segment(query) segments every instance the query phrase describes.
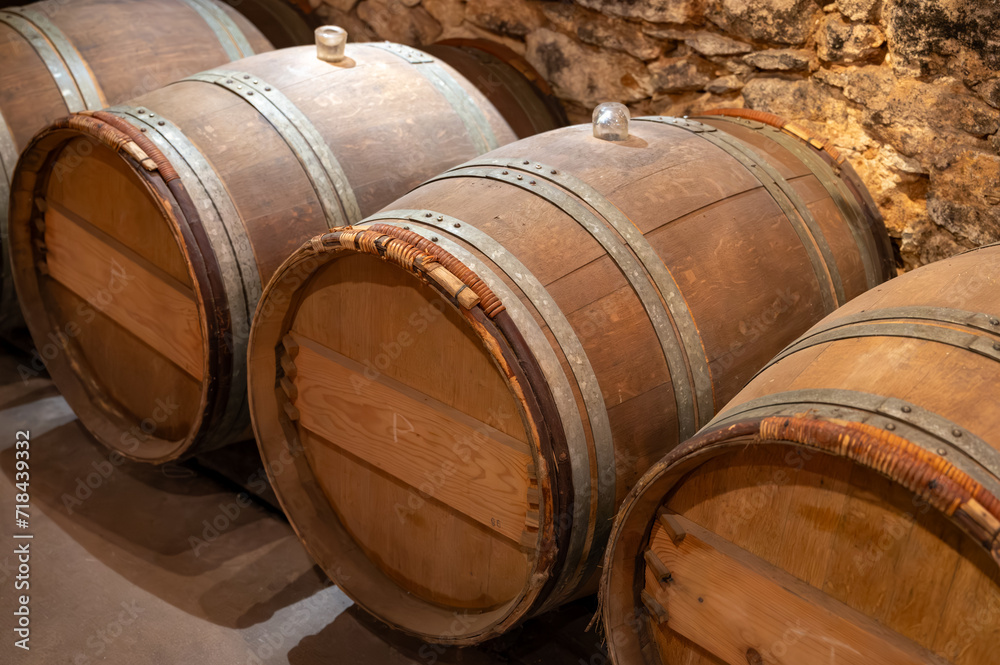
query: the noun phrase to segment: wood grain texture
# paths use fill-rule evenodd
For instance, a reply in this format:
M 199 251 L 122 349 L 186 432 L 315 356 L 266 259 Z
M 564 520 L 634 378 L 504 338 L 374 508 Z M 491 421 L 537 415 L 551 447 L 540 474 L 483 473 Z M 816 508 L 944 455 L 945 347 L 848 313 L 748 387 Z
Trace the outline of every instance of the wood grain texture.
M 296 362 L 298 372 L 295 382 L 299 394 L 295 404 L 301 415 L 301 426 L 401 480 L 416 490 L 429 495 L 516 541 L 523 529 L 527 510 L 527 466 L 532 459 L 525 445 L 437 401 L 383 377 L 366 380 L 363 367 L 301 336 L 294 335 L 301 346 Z
M 81 56 L 111 106 L 202 70 L 226 63 L 229 59 L 209 25 L 189 6 L 179 0 L 75 0 L 69 3 L 58 0 L 43 0 L 24 7 L 43 13 L 65 36 Z M 21 149 L 35 132 L 68 112 L 60 94 L 39 56 L 24 39 L 5 26 L 0 26 L 0 35 L 10 33 L 8 38 L 0 39 L 0 59 L 6 64 L 0 73 L 0 109 Z M 258 54 L 272 49 L 271 45 L 248 20 L 223 2 L 221 7 L 238 25 Z
M 526 543 L 572 513 L 572 556 L 567 555 L 549 605 L 589 591 L 613 511 L 650 463 L 679 443 L 681 422 L 686 436 L 696 430 L 692 404 L 679 397 L 697 376 L 698 411 L 707 420 L 766 360 L 825 314 L 822 284 L 795 227 L 750 169 L 708 140 L 671 126 L 637 122 L 628 142 L 595 140 L 589 126 L 572 127 L 529 138 L 495 151 L 486 159 L 415 188 L 390 206 L 417 213 L 384 213 L 391 223 L 410 229 L 452 251 L 501 292 L 507 308 L 502 330 L 482 339 L 481 311 L 438 317 L 425 334 L 413 335 L 410 318 L 436 299 L 393 260 L 383 260 L 353 246 L 354 231 L 327 235 L 323 248 L 302 246 L 271 284 L 291 284 L 296 271 L 304 270 L 297 284 L 270 295 L 281 314 L 269 314 L 259 360 L 261 375 L 281 378 L 266 350 L 289 328 L 357 362 L 356 374 L 384 375 L 484 423 L 492 404 L 524 395 L 546 401 L 545 423 L 558 436 L 538 471 L 540 493 L 558 504 L 527 510 Z M 329 403 L 348 404 L 343 413 L 363 414 L 364 425 L 338 423 L 322 431 L 333 446 L 411 485 L 416 481 L 366 450 L 333 438 L 353 436 L 382 451 L 390 424 L 385 403 L 420 411 L 396 395 L 372 391 L 362 405 L 343 395 Z M 840 234 L 848 223 L 806 167 L 776 146 L 761 159 L 778 158 L 805 200 Z M 778 556 L 781 544 L 769 533 L 782 527 L 788 509 L 779 496 L 768 496 L 758 524 L 737 524 L 734 534 L 757 540 L 746 549 L 763 558 Z M 746 469 L 733 505 L 754 494 L 772 469 Z M 297 410 L 307 431 L 310 417 L 301 363 L 296 360 Z M 291 426 L 272 405 L 268 379 L 258 395 L 268 403 L 265 430 Z M 417 631 L 415 619 L 384 608 L 376 613 L 404 629 Z M 545 362 L 526 382 L 510 382 L 512 364 L 530 367 Z M 458 495 L 493 492 L 470 473 Z M 855 288 L 867 280 L 859 261 L 843 260 Z M 482 351 L 509 343 L 504 363 Z M 835 257 L 861 251 L 842 242 L 830 248 Z M 327 368 L 328 379 L 350 380 L 340 368 Z M 469 516 L 473 510 L 443 496 L 441 500 Z M 445 443 L 462 435 L 439 426 Z M 676 336 L 682 337 L 681 359 L 672 354 Z M 367 555 L 376 562 L 391 554 L 375 550 Z M 449 640 L 454 637 L 418 632 L 423 638 Z M 424 468 L 407 454 L 403 466 Z M 302 268 L 312 259 L 322 267 Z
M 390 475 L 305 430 L 300 432 L 310 464 L 327 498 L 352 539 L 352 547 L 360 547 L 394 583 L 406 592 L 440 605 L 478 611 L 494 608 L 510 601 L 521 590 L 528 567 L 528 556 L 510 541 L 433 498 L 423 499 L 418 491 Z
M 669 615 L 668 627 L 702 646 L 730 665 L 743 665 L 754 660 L 751 650 L 765 663 L 788 665 L 803 663 L 835 663 L 839 665 L 944 663 L 916 645 L 886 630 L 869 617 L 827 597 L 815 589 L 694 524 L 681 519 L 690 533 L 677 546 L 663 529 L 654 527 L 650 546 L 671 572 L 674 581 L 663 586 L 647 568 L 646 590 L 661 600 Z
M 46 241 L 49 271 L 52 277 L 102 311 L 124 328 L 144 341 L 197 380 L 201 380 L 204 372 L 198 307 L 190 290 L 172 281 L 168 281 L 139 261 L 103 242 L 94 235 L 51 208 L 46 216 Z
M 32 162 L 26 218 L 18 222 L 28 238 L 16 253 L 28 266 L 44 266 L 30 203 L 51 204 L 70 218 L 86 222 L 128 250 L 178 282 L 188 285 L 202 307 L 203 326 L 192 326 L 190 312 L 171 300 L 153 284 L 148 299 L 134 308 L 109 311 L 122 326 L 168 356 L 203 383 L 205 426 L 193 429 L 180 454 L 192 454 L 197 448 L 223 445 L 250 427 L 248 414 L 241 404 L 246 388 L 241 345 L 247 339 L 256 294 L 283 260 L 306 240 L 339 222 L 322 207 L 306 157 L 297 155 L 278 120 L 273 125 L 243 98 L 208 82 L 181 82 L 161 88 L 161 79 L 151 75 L 124 103 L 170 121 L 197 147 L 222 186 L 217 196 L 229 196 L 239 218 L 224 233 L 199 216 L 199 187 L 194 182 L 167 183 L 160 172 L 138 164 L 119 145 L 127 139 L 106 125 L 80 117 L 70 129 L 54 125 L 32 146 L 41 162 Z M 351 43 L 344 67 L 317 60 L 313 46 L 260 54 L 234 63 L 212 62 L 196 69 L 224 66 L 264 80 L 270 90 L 279 90 L 312 124 L 321 141 L 329 145 L 363 214 L 373 212 L 426 178 L 477 155 L 478 145 L 469 138 L 460 114 L 414 63 L 378 48 Z M 442 62 L 432 65 L 455 79 L 455 85 L 469 96 L 464 103 L 482 114 L 501 144 L 515 138 L 505 120 L 478 89 Z M 181 66 L 195 49 L 178 39 L 157 63 Z M 513 411 L 503 417 L 483 420 L 514 436 L 524 436 L 520 416 Z M 103 0 L 112 20 L 132 5 L 126 0 Z M 153 0 L 145 7 L 153 18 L 164 16 L 162 9 L 181 0 Z M 196 347 L 213 365 L 212 372 L 194 371 Z M 109 90 L 129 79 L 108 73 Z M 96 32 L 92 16 L 80 22 L 92 37 Z M 233 265 L 229 243 L 245 248 Z M 50 323 L 44 310 L 34 317 L 43 330 Z M 157 328 L 150 317 L 156 314 L 170 318 Z M 209 339 L 189 339 L 185 332 L 192 329 Z M 80 48 L 101 49 L 96 37 Z M 67 363 L 70 374 L 88 365 Z M 72 401 L 89 401 L 89 395 L 67 396 Z M 242 317 L 235 303 L 246 303 L 247 315 Z M 169 77 L 176 80 L 193 72 L 184 70 Z M 119 387 L 104 386 L 105 392 L 119 392 Z M 158 47 L 152 42 L 139 52 Z M 32 331 L 43 338 L 47 331 Z
M 896 435 L 959 467 L 985 489 L 980 498 L 987 503 L 998 480 L 994 455 L 1000 450 L 998 430 L 1000 363 L 990 350 L 1000 348 L 1000 302 L 996 288 L 1000 274 L 1000 247 L 987 247 L 958 256 L 899 277 L 859 297 L 821 321 L 806 336 L 832 328 L 858 335 L 811 346 L 772 361 L 717 417 L 726 426 L 713 433 L 711 426 L 688 443 L 690 456 L 683 460 L 662 459 L 644 481 L 650 490 L 624 506 L 622 513 L 643 506 L 619 531 L 614 562 L 604 580 L 605 601 L 625 612 L 641 603 L 628 586 L 627 568 L 642 560 L 641 538 L 659 500 L 700 527 L 809 587 L 797 596 L 811 604 L 817 592 L 929 653 L 922 662 L 997 663 L 996 641 L 1000 636 L 1000 569 L 990 551 L 990 536 L 981 536 L 932 506 L 901 479 L 888 448 L 871 467 L 792 441 L 775 442 L 752 434 L 755 418 L 800 419 L 811 427 L 839 427 L 851 421 Z M 670 625 L 681 634 L 657 638 L 661 653 L 645 661 L 700 662 L 723 633 L 700 633 Z M 738 414 L 750 400 L 770 397 L 777 405 L 755 413 Z M 621 631 L 613 650 L 635 655 L 637 643 Z M 882 321 L 862 329 L 846 319 L 861 314 Z M 957 345 L 933 337 L 942 332 L 971 336 Z M 871 405 L 860 411 L 848 400 L 869 394 Z M 937 487 L 942 480 L 932 471 L 917 487 Z M 798 601 L 787 598 L 760 607 L 788 609 Z M 952 317 L 975 315 L 975 325 L 956 324 Z M 717 590 L 728 601 L 741 590 L 734 587 Z M 762 616 L 751 617 L 749 632 L 761 630 Z M 867 658 L 884 657 L 889 650 L 865 651 Z M 910 325 L 903 335 L 884 327 Z M 799 662 L 816 662 L 819 658 L 798 655 Z M 939 431 L 930 426 L 930 415 L 942 424 Z M 840 404 L 835 416 L 822 411 Z M 841 441 L 846 442 L 854 430 L 845 429 Z M 809 608 L 797 608 L 793 614 L 803 617 Z M 886 399 L 900 402 L 878 408 Z M 918 315 L 909 319 L 899 308 Z

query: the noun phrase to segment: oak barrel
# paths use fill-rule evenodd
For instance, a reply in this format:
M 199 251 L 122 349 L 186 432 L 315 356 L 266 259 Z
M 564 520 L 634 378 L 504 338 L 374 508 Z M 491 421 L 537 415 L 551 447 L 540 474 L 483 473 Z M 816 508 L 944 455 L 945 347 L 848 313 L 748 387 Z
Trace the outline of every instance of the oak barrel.
M 504 45 L 484 39 L 448 39 L 426 47 L 427 52 L 445 60 L 481 90 L 503 115 L 519 138 L 523 138 L 568 125 L 568 120 L 565 111 L 549 85 L 526 59 Z
M 211 0 L 46 0 L 32 4 L 0 10 L 0 203 L 0 334 L 7 335 L 23 325 L 12 283 L 6 240 L 9 185 L 20 151 L 37 131 L 68 113 L 100 109 L 156 89 L 172 81 L 213 66 L 272 50 L 269 41 L 243 16 L 224 2 Z
M 828 663 L 838 665 L 920 663 L 978 665 L 1000 662 L 996 639 L 1000 636 L 1000 389 L 1000 245 L 976 250 L 908 273 L 862 295 L 823 320 L 778 355 L 698 435 L 656 463 L 627 498 L 618 517 L 605 560 L 600 596 L 609 651 L 617 665 L 682 663 L 713 665 Z
M 556 130 L 511 144 L 432 179 L 362 223 L 312 239 L 286 260 L 267 287 L 255 317 L 248 360 L 252 422 L 277 495 L 308 550 L 343 590 L 380 620 L 427 640 L 471 644 L 501 633 L 521 619 L 596 589 L 596 572 L 616 508 L 639 475 L 673 446 L 694 434 L 776 351 L 844 301 L 887 279 L 890 269 L 886 230 L 846 183 L 850 166 L 796 136 L 780 118 L 762 122 L 723 117 L 655 118 L 635 119 L 627 141 L 597 140 L 590 125 Z
M 336 64 L 319 60 L 314 46 L 266 53 L 193 76 L 105 111 L 70 115 L 37 134 L 22 155 L 13 183 L 10 235 L 15 282 L 32 336 L 51 376 L 84 425 L 101 442 L 134 460 L 162 462 L 250 437 L 245 374 L 249 322 L 264 284 L 284 258 L 308 238 L 329 228 L 358 221 L 428 177 L 516 138 L 503 118 L 474 86 L 442 61 L 407 47 L 385 43 L 346 45 L 346 58 Z

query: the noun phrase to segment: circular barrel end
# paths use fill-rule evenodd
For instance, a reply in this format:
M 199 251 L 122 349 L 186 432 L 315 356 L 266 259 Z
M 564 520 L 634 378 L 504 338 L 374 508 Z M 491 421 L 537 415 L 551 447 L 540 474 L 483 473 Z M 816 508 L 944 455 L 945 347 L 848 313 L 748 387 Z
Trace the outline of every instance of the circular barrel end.
M 14 178 L 10 238 L 14 277 L 35 346 L 34 363 L 45 365 L 59 389 L 87 429 L 103 444 L 129 459 L 151 462 L 163 462 L 185 455 L 205 411 L 205 378 L 209 372 L 203 295 L 182 221 L 184 216 L 165 181 L 166 161 L 137 135 L 133 137 L 94 115 L 73 115 L 39 133 L 30 144 Z
M 947 627 L 965 621 L 954 604 L 996 608 L 1000 599 L 995 553 L 996 500 L 954 467 L 894 433 L 906 426 L 879 427 L 815 413 L 830 405 L 795 404 L 792 392 L 785 403 L 769 409 L 773 416 L 724 416 L 652 467 L 622 504 L 606 554 L 600 592 L 602 614 L 613 663 L 657 665 L 711 656 L 725 662 L 805 662 L 831 650 L 830 644 L 853 644 L 865 653 L 882 653 L 909 660 L 955 662 L 958 653 L 987 653 L 991 648 L 992 621 L 968 625 L 960 638 L 936 639 L 935 635 L 956 634 Z M 937 597 L 937 605 L 920 601 Z
M 468 645 L 498 635 L 525 616 L 535 604 L 553 561 L 542 543 L 553 535 L 545 511 L 552 511 L 540 438 L 545 435 L 529 381 L 504 330 L 504 306 L 472 273 L 433 241 L 410 231 L 405 219 L 368 226 L 348 227 L 311 240 L 285 262 L 265 290 L 252 328 L 249 359 L 249 392 L 254 429 L 273 487 L 305 545 L 325 571 L 361 606 L 391 626 L 430 641 Z

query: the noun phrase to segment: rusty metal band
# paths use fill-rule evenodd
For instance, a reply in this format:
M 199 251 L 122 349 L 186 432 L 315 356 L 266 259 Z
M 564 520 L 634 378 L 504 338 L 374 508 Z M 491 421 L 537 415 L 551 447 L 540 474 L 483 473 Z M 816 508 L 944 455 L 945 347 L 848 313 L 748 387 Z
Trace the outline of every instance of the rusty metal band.
M 416 66 L 417 70 L 425 77 L 446 100 L 460 118 L 470 139 L 473 143 L 478 154 L 483 154 L 499 147 L 495 134 L 483 111 L 465 89 L 445 69 L 438 65 L 435 58 L 414 48 L 388 42 L 381 43 L 367 43 L 362 46 L 376 48 L 391 53 Z
M 587 204 L 622 238 L 630 251 L 635 255 L 658 294 L 653 294 L 654 302 L 647 302 L 647 298 L 638 292 L 658 338 L 671 375 L 677 406 L 680 441 L 688 439 L 714 416 L 714 391 L 710 366 L 692 313 L 669 269 L 649 243 L 643 234 L 625 214 L 595 188 L 571 174 L 548 165 L 524 159 L 486 159 L 469 162 L 451 170 L 456 171 L 478 166 L 490 166 L 519 171 L 528 175 L 528 180 L 517 180 L 516 176 L 503 179 L 541 196 L 541 191 L 529 183 L 534 179 L 549 181 L 560 186 Z M 630 281 L 642 279 L 641 271 L 632 276 L 625 270 L 635 270 L 634 264 L 620 262 L 614 252 L 609 252 Z M 611 235 L 602 234 L 597 240 L 604 246 L 607 241 L 617 248 L 621 244 Z M 594 224 L 592 220 L 583 227 L 590 232 Z M 564 209 L 572 218 L 581 223 L 571 212 Z
M 0 306 L 0 333 L 10 330 L 21 321 L 13 282 L 11 258 L 7 245 L 8 229 L 8 210 L 10 195 L 10 185 L 17 159 L 17 152 L 12 134 L 1 112 L 0 115 L 0 256 Z
M 816 221 L 809 212 L 808 207 L 791 185 L 760 155 L 737 139 L 708 125 L 691 120 L 656 116 L 636 118 L 637 121 L 653 122 L 673 126 L 695 134 L 723 150 L 743 165 L 765 188 L 782 211 L 795 231 L 808 257 L 815 274 L 825 309 L 830 312 L 846 302 L 842 281 L 831 249 Z
M 87 110 L 88 106 L 69 68 L 50 41 L 34 24 L 24 17 L 7 9 L 0 12 L 0 22 L 8 25 L 26 39 L 39 56 L 49 71 L 64 100 L 67 109 L 70 113 Z
M 1000 338 L 992 339 L 986 336 L 941 326 L 938 321 L 930 320 L 920 322 L 916 319 L 905 322 L 872 320 L 859 322 L 824 330 L 792 344 L 772 360 L 769 366 L 777 363 L 789 356 L 812 347 L 831 342 L 868 337 L 899 337 L 939 343 L 975 353 L 994 361 L 1000 362 Z
M 711 119 L 743 126 L 765 136 L 790 152 L 807 167 L 825 189 L 847 222 L 858 249 L 865 273 L 868 288 L 873 288 L 881 283 L 874 257 L 878 254 L 875 241 L 871 234 L 864 232 L 868 225 L 858 202 L 848 189 L 842 179 L 836 176 L 831 165 L 818 155 L 815 150 L 794 136 L 762 122 L 729 116 L 711 116 Z
M 97 82 L 77 49 L 68 38 L 43 12 L 32 9 L 30 7 L 10 8 L 5 11 L 17 14 L 31 23 L 45 38 L 68 69 L 82 98 L 87 110 L 98 110 L 106 106 L 106 100 Z
M 724 427 L 748 418 L 790 415 L 803 412 L 818 419 L 834 419 L 868 424 L 886 429 L 949 461 L 996 495 L 1000 492 L 1000 453 L 978 436 L 940 415 L 904 400 L 864 392 L 835 389 L 807 389 L 780 393 L 766 396 L 741 404 L 713 423 L 713 428 Z
M 253 49 L 243 32 L 221 7 L 211 0 L 180 0 L 199 14 L 215 35 L 230 61 L 238 60 L 255 54 Z
M 509 287 L 465 248 L 438 236 L 445 233 L 460 239 L 486 256 L 516 284 L 545 322 L 563 351 L 582 395 L 594 438 L 598 467 L 598 513 L 606 512 L 608 503 L 613 517 L 615 470 L 609 419 L 596 375 L 575 332 L 544 286 L 518 259 L 488 234 L 461 220 L 432 211 L 407 209 L 381 212 L 365 219 L 364 223 L 405 219 L 435 229 L 432 233 L 411 225 L 409 230 L 420 233 L 457 257 L 478 275 L 501 299 L 535 356 L 550 387 L 566 433 L 570 451 L 574 493 L 573 522 L 565 564 L 551 602 L 561 597 L 569 597 L 583 580 L 584 556 L 593 499 L 589 450 L 578 407 L 567 377 L 554 350 L 533 316 Z M 595 535 L 590 551 L 603 552 L 603 543 Z
M 307 175 L 320 201 L 327 219 L 327 224 L 321 231 L 332 227 L 347 226 L 358 222 L 362 216 L 352 188 L 340 164 L 332 150 L 306 115 L 278 89 L 265 81 L 245 72 L 222 70 L 210 70 L 189 77 L 181 81 L 197 81 L 216 85 L 230 92 L 246 102 L 265 118 L 291 150 Z
M 193 142 L 172 122 L 145 109 L 117 105 L 106 110 L 122 117 L 145 133 L 174 167 L 196 207 L 219 264 L 232 323 L 231 338 L 224 341 L 231 347 L 233 358 L 232 386 L 225 411 L 226 415 L 208 436 L 212 439 L 232 434 L 232 429 L 241 428 L 250 419 L 246 387 L 246 355 L 251 321 L 262 287 L 255 257 L 243 223 L 229 194 L 212 165 Z

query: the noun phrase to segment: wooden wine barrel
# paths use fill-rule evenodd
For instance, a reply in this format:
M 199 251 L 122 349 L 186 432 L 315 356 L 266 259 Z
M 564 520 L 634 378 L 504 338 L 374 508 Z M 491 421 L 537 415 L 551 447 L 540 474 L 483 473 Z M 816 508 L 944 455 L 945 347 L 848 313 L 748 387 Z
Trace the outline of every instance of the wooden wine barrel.
M 7 335 L 23 325 L 14 290 L 6 246 L 9 185 L 19 153 L 37 131 L 68 113 L 97 109 L 132 98 L 204 69 L 271 50 L 270 42 L 245 18 L 225 3 L 212 0 L 48 0 L 0 10 L 0 203 L 0 335 Z
M 286 48 L 314 43 L 314 30 L 324 24 L 314 9 L 307 0 L 223 0 L 235 8 L 259 29 L 275 48 Z
M 249 322 L 264 284 L 283 259 L 308 238 L 331 227 L 356 222 L 430 176 L 515 138 L 505 121 L 476 88 L 446 64 L 410 48 L 386 43 L 347 45 L 346 59 L 336 64 L 318 60 L 314 46 L 275 51 L 192 76 L 106 111 L 70 115 L 36 135 L 21 157 L 13 183 L 10 236 L 15 281 L 30 330 L 55 383 L 89 431 L 104 444 L 135 460 L 161 462 L 250 437 L 245 374 Z
M 700 433 L 656 464 L 629 495 L 618 517 L 605 560 L 601 596 L 608 648 L 616 665 L 683 663 L 714 665 L 828 663 L 835 665 L 920 663 L 978 665 L 998 662 L 997 640 L 1000 629 L 1000 339 L 1000 245 L 974 251 L 908 273 L 848 303 L 785 349 Z
M 292 255 L 270 281 L 255 317 L 248 363 L 253 423 L 276 493 L 308 550 L 340 587 L 381 620 L 427 640 L 469 644 L 497 635 L 521 619 L 596 589 L 596 571 L 617 506 L 640 474 L 678 442 L 692 436 L 775 352 L 835 307 L 889 277 L 886 232 L 835 174 L 833 156 L 776 127 L 734 119 L 643 118 L 632 122 L 632 135 L 622 143 L 596 139 L 590 125 L 557 130 L 517 142 L 435 177 L 361 224 L 315 238 Z
M 482 39 L 448 39 L 427 47 L 425 51 L 446 61 L 474 84 L 494 104 L 507 120 L 519 138 L 523 138 L 568 125 L 565 111 L 549 85 L 527 60 L 509 48 L 501 44 Z

